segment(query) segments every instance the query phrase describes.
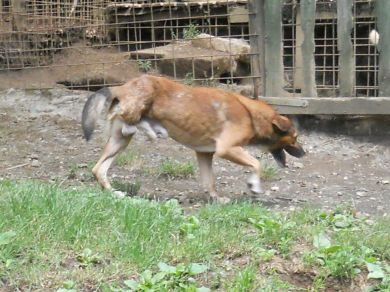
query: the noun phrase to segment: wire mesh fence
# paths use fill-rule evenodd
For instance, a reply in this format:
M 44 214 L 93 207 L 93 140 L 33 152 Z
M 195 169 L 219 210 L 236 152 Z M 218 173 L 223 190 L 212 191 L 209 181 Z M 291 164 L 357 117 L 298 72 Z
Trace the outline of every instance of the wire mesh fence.
M 251 59 L 259 57 L 260 52 L 249 45 L 251 38 L 257 38 L 256 32 L 250 30 L 248 0 L 206 0 L 202 1 L 184 0 L 113 1 L 105 0 L 18 0 L 10 1 L 0 0 L 0 87 L 46 88 L 61 84 L 70 88 L 94 90 L 106 85 L 120 84 L 142 72 L 164 74 L 183 81 L 188 84 L 200 84 L 210 86 L 228 86 L 250 95 L 253 91 L 253 80 L 263 77 L 255 73 L 251 65 Z M 314 39 L 315 79 L 318 96 L 339 96 L 339 54 L 337 28 L 337 2 L 332 0 L 317 0 L 316 5 Z M 376 27 L 375 0 L 353 0 L 353 28 L 352 35 L 355 69 L 354 95 L 359 96 L 376 96 L 378 92 L 378 54 L 376 46 L 369 42 L 370 31 Z M 284 0 L 281 8 L 283 35 L 283 77 L 285 94 L 299 96 L 303 85 L 302 69 L 305 65 L 299 57 L 303 35 L 301 21 L 301 0 Z

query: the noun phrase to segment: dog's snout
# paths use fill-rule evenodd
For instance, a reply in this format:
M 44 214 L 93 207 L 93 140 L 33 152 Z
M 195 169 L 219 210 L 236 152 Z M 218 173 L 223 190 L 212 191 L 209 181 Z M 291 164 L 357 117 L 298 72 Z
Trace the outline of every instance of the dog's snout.
M 285 150 L 291 155 L 295 157 L 299 158 L 303 157 L 306 153 L 302 146 L 297 143 L 293 144 L 295 145 L 290 145 L 285 147 Z

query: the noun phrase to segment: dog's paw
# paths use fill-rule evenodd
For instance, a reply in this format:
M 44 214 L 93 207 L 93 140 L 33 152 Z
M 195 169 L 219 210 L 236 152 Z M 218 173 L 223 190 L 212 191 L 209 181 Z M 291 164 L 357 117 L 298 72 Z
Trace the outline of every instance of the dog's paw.
M 258 194 L 263 193 L 263 190 L 261 185 L 261 181 L 259 177 L 255 174 L 252 174 L 248 180 L 247 183 L 248 187 L 251 191 L 253 193 Z
M 112 192 L 113 194 L 116 198 L 120 198 L 121 199 L 126 197 L 127 195 L 127 193 L 117 190 L 115 190 Z

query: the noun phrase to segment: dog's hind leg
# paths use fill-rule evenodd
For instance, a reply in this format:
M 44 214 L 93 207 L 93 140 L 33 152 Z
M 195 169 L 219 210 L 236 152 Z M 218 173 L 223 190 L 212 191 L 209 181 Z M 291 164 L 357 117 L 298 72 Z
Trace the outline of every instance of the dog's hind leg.
M 92 170 L 93 173 L 99 183 L 104 189 L 113 190 L 113 189 L 108 179 L 107 174 L 108 171 L 117 154 L 118 154 L 126 148 L 130 141 L 133 135 L 133 133 L 126 135 L 124 135 L 122 130 L 124 123 L 118 120 L 113 120 L 110 131 L 110 136 L 105 146 L 102 154 L 100 158 Z
M 216 198 L 217 196 L 215 188 L 215 181 L 212 168 L 212 161 L 214 153 L 210 153 L 196 152 L 197 159 L 199 168 L 199 173 L 201 185 L 209 192 L 211 198 Z

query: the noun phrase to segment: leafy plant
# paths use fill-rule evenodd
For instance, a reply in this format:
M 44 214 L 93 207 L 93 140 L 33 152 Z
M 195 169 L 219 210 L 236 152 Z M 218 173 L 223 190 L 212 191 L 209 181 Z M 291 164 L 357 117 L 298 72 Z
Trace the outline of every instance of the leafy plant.
M 144 59 L 140 59 L 138 60 L 137 61 L 138 67 L 140 71 L 145 72 L 145 73 L 150 71 L 152 68 L 152 61 L 150 60 Z
M 371 256 L 372 250 L 368 249 L 359 249 L 351 245 L 345 244 L 332 244 L 331 239 L 329 236 L 323 233 L 320 233 L 313 236 L 313 244 L 316 249 L 311 252 L 306 254 L 304 258 L 306 262 L 312 264 L 320 266 L 322 269 L 322 277 L 326 278 L 330 276 L 338 278 L 349 278 L 361 272 L 361 268 L 365 262 L 365 258 Z
M 149 270 L 145 270 L 140 276 L 138 280 L 127 280 L 123 282 L 130 291 L 172 291 L 205 292 L 210 290 L 204 287 L 198 288 L 195 280 L 193 277 L 205 272 L 209 268 L 205 265 L 196 263 L 192 263 L 188 265 L 180 264 L 177 266 L 172 266 L 161 262 L 158 264 L 159 272 L 155 273 Z
M 197 24 L 193 24 L 191 23 L 188 28 L 184 28 L 183 31 L 183 38 L 186 40 L 190 40 L 195 38 L 200 35 L 201 32 L 200 31 Z
M 259 232 L 259 234 L 266 245 L 277 248 L 282 255 L 287 255 L 291 244 L 297 236 L 295 232 L 296 228 L 296 222 L 289 221 L 282 217 L 274 218 L 266 216 L 262 216 L 257 220 L 250 218 L 248 220 Z
M 198 230 L 200 229 L 200 223 L 199 219 L 195 216 L 191 216 L 186 218 L 185 222 L 182 223 L 180 229 L 181 233 L 187 237 L 188 239 L 192 239 L 196 237 L 195 236 L 194 233 Z
M 193 85 L 194 83 L 194 77 L 193 73 L 189 72 L 188 74 L 187 72 L 183 81 L 184 84 L 189 85 Z
M 79 262 L 81 266 L 86 266 L 93 265 L 101 263 L 101 259 L 98 255 L 93 253 L 91 249 L 86 248 L 86 249 L 82 250 L 84 251 L 78 255 L 77 256 L 76 258 L 78 262 Z

